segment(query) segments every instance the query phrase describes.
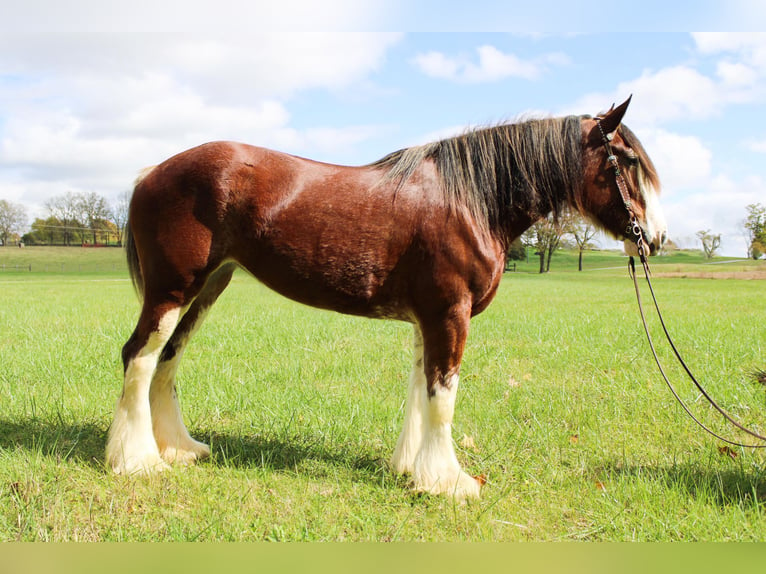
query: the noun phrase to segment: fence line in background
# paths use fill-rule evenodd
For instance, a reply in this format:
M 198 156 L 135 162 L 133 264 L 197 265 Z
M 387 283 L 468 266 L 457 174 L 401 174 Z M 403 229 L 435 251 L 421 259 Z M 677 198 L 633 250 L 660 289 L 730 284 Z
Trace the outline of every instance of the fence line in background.
M 117 263 L 103 264 L 58 263 L 15 264 L 13 265 L 0 263 L 0 272 L 17 272 L 21 271 L 32 272 L 46 272 L 65 273 L 88 272 L 114 272 L 126 270 L 125 266 Z

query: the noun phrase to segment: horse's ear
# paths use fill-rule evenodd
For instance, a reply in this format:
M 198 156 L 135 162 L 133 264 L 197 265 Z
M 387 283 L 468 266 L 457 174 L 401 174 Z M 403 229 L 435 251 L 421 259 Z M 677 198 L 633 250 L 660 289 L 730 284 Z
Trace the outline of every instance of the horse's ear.
M 601 121 L 601 126 L 604 133 L 607 134 L 615 132 L 619 126 L 622 120 L 632 98 L 632 94 L 628 99 L 616 108 L 612 107 L 604 116 Z

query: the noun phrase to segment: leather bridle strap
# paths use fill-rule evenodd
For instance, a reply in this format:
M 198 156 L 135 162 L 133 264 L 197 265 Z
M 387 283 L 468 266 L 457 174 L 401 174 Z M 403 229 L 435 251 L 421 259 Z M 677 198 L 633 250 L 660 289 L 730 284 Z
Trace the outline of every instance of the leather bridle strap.
M 726 421 L 747 434 L 759 440 L 766 442 L 766 437 L 744 426 L 737 421 L 722 408 L 718 404 L 698 381 L 682 358 L 669 333 L 659 307 L 650 278 L 650 271 L 647 258 L 647 248 L 642 229 L 634 212 L 625 180 L 621 172 L 616 156 L 613 152 L 611 144 L 612 134 L 606 134 L 601 125 L 601 118 L 595 118 L 602 138 L 602 142 L 607 153 L 607 158 L 614 170 L 617 186 L 629 215 L 630 222 L 626 231 L 626 236 L 631 238 L 637 245 L 638 254 L 659 320 L 666 338 L 675 356 L 691 380 L 710 405 L 724 417 Z M 725 438 L 712 430 L 703 423 L 694 415 L 675 389 L 665 373 L 655 348 L 646 320 L 636 274 L 634 258 L 630 256 L 629 261 L 629 272 L 633 281 L 638 305 L 642 322 L 653 357 L 666 384 L 675 398 L 692 420 L 704 430 L 716 438 L 731 445 L 746 448 L 766 448 L 766 444 L 747 444 Z
M 627 184 L 621 170 L 615 153 L 612 148 L 611 141 L 613 137 L 613 133 L 605 133 L 601 124 L 601 118 L 595 118 L 599 131 L 601 135 L 602 143 L 607 153 L 607 159 L 614 171 L 616 184 L 629 216 L 629 223 L 626 229 L 625 236 L 635 241 L 640 249 L 643 242 L 643 231 L 639 223 L 634 211 Z

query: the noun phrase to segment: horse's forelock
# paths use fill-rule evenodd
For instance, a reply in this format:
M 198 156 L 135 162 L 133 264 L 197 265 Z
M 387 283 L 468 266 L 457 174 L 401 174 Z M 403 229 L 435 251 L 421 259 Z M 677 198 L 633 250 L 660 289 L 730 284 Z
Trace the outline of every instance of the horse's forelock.
M 660 193 L 661 185 L 659 176 L 655 166 L 642 144 L 635 134 L 625 125 L 621 124 L 618 131 L 628 147 L 632 149 L 638 158 L 641 169 L 640 174 L 641 181 L 639 182 L 643 189 L 652 188 L 656 193 Z

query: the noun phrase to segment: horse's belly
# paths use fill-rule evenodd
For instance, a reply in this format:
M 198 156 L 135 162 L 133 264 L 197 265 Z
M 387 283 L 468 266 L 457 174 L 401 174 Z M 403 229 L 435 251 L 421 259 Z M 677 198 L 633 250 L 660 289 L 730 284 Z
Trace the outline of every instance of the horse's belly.
M 340 254 L 326 253 L 311 254 L 306 252 L 300 254 L 273 252 L 259 256 L 254 262 L 240 261 L 256 278 L 275 291 L 293 300 L 315 307 L 327 309 L 343 313 L 371 317 L 410 320 L 411 314 L 405 295 L 407 289 L 395 272 L 385 267 L 380 260 L 373 257 L 344 257 Z

